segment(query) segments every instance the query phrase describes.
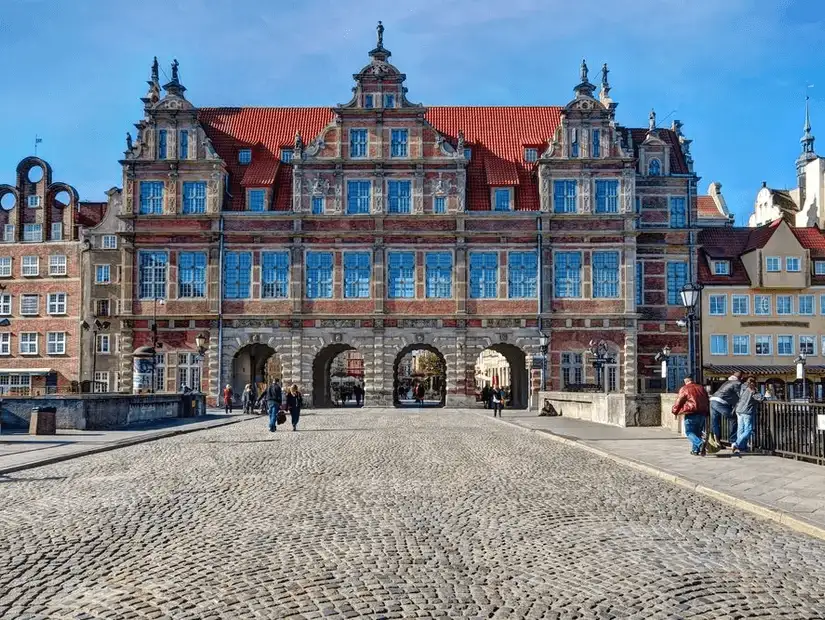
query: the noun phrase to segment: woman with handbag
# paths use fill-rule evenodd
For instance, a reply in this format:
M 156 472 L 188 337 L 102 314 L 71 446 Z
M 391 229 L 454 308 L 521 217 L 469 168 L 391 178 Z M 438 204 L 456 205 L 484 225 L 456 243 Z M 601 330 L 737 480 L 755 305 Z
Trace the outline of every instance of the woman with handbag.
M 302 405 L 303 404 L 302 397 L 297 384 L 293 384 L 287 393 L 286 402 L 286 407 L 290 414 L 293 431 L 297 431 L 297 425 L 299 421 Z

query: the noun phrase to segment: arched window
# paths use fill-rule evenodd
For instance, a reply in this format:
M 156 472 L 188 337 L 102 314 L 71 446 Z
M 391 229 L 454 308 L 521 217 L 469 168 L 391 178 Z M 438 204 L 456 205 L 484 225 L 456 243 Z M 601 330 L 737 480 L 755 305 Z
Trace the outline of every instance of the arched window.
M 661 162 L 657 159 L 651 159 L 649 163 L 648 172 L 648 176 L 661 176 Z

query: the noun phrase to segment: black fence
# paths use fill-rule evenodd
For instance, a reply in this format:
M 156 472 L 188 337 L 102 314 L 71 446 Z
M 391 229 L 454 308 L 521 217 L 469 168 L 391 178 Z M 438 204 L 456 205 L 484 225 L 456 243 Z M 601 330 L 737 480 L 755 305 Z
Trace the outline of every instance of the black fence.
M 754 424 L 754 431 L 749 446 L 752 451 L 769 453 L 793 459 L 802 460 L 825 466 L 825 405 L 802 402 L 788 402 L 772 401 L 762 403 Z M 727 442 L 730 424 L 729 418 L 722 418 L 722 441 Z

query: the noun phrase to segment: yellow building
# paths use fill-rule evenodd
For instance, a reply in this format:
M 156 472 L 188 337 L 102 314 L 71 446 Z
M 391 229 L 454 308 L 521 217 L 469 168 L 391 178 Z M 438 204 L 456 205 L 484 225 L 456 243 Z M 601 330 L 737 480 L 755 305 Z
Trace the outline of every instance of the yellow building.
M 808 380 L 807 395 L 824 401 L 823 378 L 825 374 L 825 237 L 817 227 L 793 228 L 782 218 L 761 227 L 747 228 L 705 229 L 699 235 L 698 275 L 703 286 L 701 317 L 701 350 L 705 383 L 718 383 L 737 370 L 756 377 L 762 387 L 771 383 L 776 397 L 782 399 L 803 397 L 802 381 L 797 379 L 797 359 L 805 357 L 805 373 Z

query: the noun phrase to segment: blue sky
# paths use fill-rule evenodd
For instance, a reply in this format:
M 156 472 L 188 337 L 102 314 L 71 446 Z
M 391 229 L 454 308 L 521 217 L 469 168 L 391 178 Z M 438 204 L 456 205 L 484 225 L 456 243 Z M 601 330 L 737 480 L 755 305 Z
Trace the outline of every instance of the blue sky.
M 825 155 L 825 70 L 819 52 L 825 42 L 825 8 L 803 0 L 541 0 L 308 0 L 289 2 L 278 0 L 142 0 L 135 2 L 104 0 L 0 0 L 0 183 L 13 183 L 16 163 L 33 152 L 36 133 L 44 139 L 38 152 L 52 164 L 56 178 L 74 185 L 84 200 L 103 200 L 105 190 L 121 183 L 119 160 L 125 147 L 125 134 L 139 118 L 152 56 L 157 55 L 167 76 L 172 58 L 180 61 L 180 74 L 190 100 L 198 106 L 233 105 L 333 105 L 350 99 L 353 74 L 362 67 L 375 40 L 375 24 L 380 18 L 386 27 L 385 44 L 393 53 L 392 62 L 406 73 L 410 100 L 432 105 L 564 105 L 571 97 L 583 56 L 594 71 L 608 61 L 619 121 L 624 125 L 645 127 L 652 106 L 663 125 L 680 118 L 692 147 L 703 194 L 711 180 L 718 180 L 739 224 L 745 222 L 762 179 L 776 187 L 793 186 L 808 83 L 814 134 L 823 136 L 818 149 Z

